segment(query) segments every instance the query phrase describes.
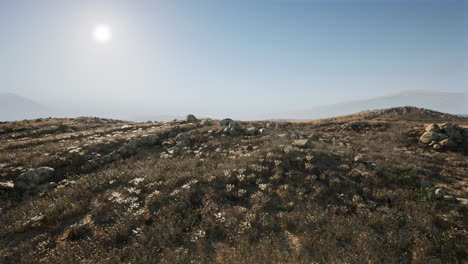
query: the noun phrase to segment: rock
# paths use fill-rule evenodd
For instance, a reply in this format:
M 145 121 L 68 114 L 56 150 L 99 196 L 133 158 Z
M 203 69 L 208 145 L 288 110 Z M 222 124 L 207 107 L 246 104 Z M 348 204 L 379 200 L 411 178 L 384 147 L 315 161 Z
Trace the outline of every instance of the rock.
M 426 132 L 433 132 L 440 133 L 440 129 L 438 125 L 436 124 L 431 124 L 425 127 L 425 129 Z
M 269 134 L 269 130 L 265 128 L 262 128 L 258 131 L 260 135 L 268 135 Z
M 441 197 L 442 197 L 449 194 L 447 189 L 446 189 L 442 187 L 438 188 L 436 188 L 434 193 L 435 193 L 436 196 Z
M 155 134 L 150 134 L 148 135 L 144 135 L 140 137 L 141 142 L 142 144 L 152 146 L 150 145 L 155 145 L 157 144 L 159 140 L 159 136 Z
M 442 148 L 442 146 L 440 144 L 436 143 L 432 146 L 433 148 L 433 149 L 437 150 L 441 150 Z
M 425 128 L 425 132 L 420 137 L 419 141 L 424 144 L 427 144 L 431 147 L 437 150 L 442 150 L 449 149 L 454 150 L 461 149 L 468 144 L 468 138 L 466 133 L 465 128 L 462 128 L 457 125 L 449 123 L 445 123 L 440 125 L 434 124 L 427 125 Z
M 313 146 L 313 144 L 311 140 L 307 139 L 301 139 L 297 140 L 294 140 L 293 145 L 294 146 L 302 148 L 309 148 Z
M 431 131 L 427 131 L 419 138 L 420 142 L 424 144 L 428 144 L 432 142 L 433 141 L 439 142 L 440 141 L 447 138 L 447 136 L 443 134 L 436 132 Z
M 49 182 L 51 183 L 47 183 L 41 184 L 37 186 L 36 186 L 35 190 L 39 191 L 40 192 L 44 192 L 48 191 L 57 187 L 57 184 L 54 182 Z
M 211 126 L 212 124 L 211 120 L 207 119 L 203 119 L 201 122 L 201 125 L 206 126 Z
M 253 136 L 257 133 L 257 129 L 254 127 L 250 127 L 246 129 L 246 133 L 251 136 Z
M 190 140 L 190 137 L 188 133 L 179 133 L 175 138 L 176 142 L 185 141 Z
M 28 190 L 36 188 L 38 184 L 39 185 L 45 183 L 52 179 L 54 174 L 54 169 L 49 167 L 42 167 L 35 169 L 25 172 L 20 175 L 14 180 L 14 184 L 16 188 Z
M 229 118 L 225 118 L 227 119 L 224 119 L 220 121 L 219 122 L 220 126 L 228 126 L 233 120 Z
M 189 123 L 196 123 L 198 121 L 196 117 L 192 114 L 190 114 L 186 116 L 185 121 Z
M 241 127 L 240 123 L 235 121 L 231 121 L 228 125 L 228 127 L 232 129 L 239 130 L 241 129 Z
M 267 123 L 266 126 L 266 128 L 270 128 L 270 129 L 278 127 L 277 126 L 277 125 L 273 123 Z
M 127 157 L 136 154 L 138 146 L 139 146 L 139 141 L 136 139 L 132 139 L 126 143 L 120 148 L 117 150 L 118 154 L 122 155 L 123 157 Z
M 14 188 L 14 183 L 10 181 L 6 182 L 0 182 L 0 190 L 9 190 Z
M 182 148 L 190 146 L 191 142 L 190 139 L 190 135 L 187 133 L 180 133 L 175 137 L 176 145 L 176 146 Z
M 456 141 L 451 138 L 448 138 L 443 140 L 438 143 L 441 147 L 445 148 L 452 149 L 456 148 L 457 146 L 458 145 Z

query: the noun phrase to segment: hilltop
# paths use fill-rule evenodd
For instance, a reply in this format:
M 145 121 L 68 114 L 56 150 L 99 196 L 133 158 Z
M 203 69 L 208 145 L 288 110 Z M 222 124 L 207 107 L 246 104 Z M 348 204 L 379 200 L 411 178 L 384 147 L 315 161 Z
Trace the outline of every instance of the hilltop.
M 432 92 L 434 91 L 407 91 L 394 94 L 386 95 L 362 100 L 348 101 L 328 105 L 318 106 L 289 113 L 280 114 L 281 116 L 298 119 L 311 119 L 328 118 L 375 109 L 384 109 L 408 106 L 414 106 L 420 108 L 432 109 L 437 111 L 456 115 L 463 114 L 468 114 L 468 93 Z
M 198 119 L 191 114 L 181 121 L 135 123 L 119 120 L 94 118 L 24 120 L 0 123 L 0 263 L 333 263 L 462 263 L 468 261 L 468 235 L 464 217 L 468 210 L 468 118 L 415 107 L 398 107 L 312 121 L 296 122 L 248 121 Z

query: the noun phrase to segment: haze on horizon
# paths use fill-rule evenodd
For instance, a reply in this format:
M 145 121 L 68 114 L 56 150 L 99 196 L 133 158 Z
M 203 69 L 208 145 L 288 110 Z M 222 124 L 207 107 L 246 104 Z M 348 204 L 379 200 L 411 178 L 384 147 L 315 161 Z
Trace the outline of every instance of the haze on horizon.
M 112 1 L 4 0 L 0 4 L 0 93 L 13 93 L 32 99 L 45 105 L 66 109 L 75 115 L 99 115 L 107 113 L 128 111 L 139 115 L 182 115 L 189 113 L 204 116 L 230 116 L 234 118 L 271 118 L 275 113 L 288 112 L 351 100 L 359 100 L 411 90 L 459 93 L 468 91 L 467 64 L 468 7 L 464 0 L 391 0 L 373 1 L 367 0 L 265 1 L 156 1 L 146 0 L 134 1 L 116 0 Z M 103 41 L 98 42 L 93 34 L 100 25 L 109 26 L 96 37 Z

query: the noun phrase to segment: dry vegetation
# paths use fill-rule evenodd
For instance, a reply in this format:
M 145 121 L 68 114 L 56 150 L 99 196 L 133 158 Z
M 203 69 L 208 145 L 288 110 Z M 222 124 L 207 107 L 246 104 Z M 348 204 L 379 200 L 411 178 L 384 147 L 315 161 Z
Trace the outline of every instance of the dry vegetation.
M 0 124 L 0 263 L 467 263 L 468 238 L 466 226 L 468 158 L 464 147 L 456 151 L 436 151 L 417 143 L 426 123 L 445 121 L 448 116 L 406 115 L 399 119 L 393 114 L 387 119 L 380 114 L 377 121 L 367 115 L 309 122 L 288 123 L 240 122 L 239 133 L 230 133 L 216 122 L 191 122 L 184 121 L 135 123 L 87 118 L 75 119 L 28 121 Z M 57 184 L 42 191 L 13 188 L 11 183 L 24 171 L 43 166 L 51 167 L 56 170 L 51 180 Z M 132 151 L 124 152 L 123 147 L 147 134 L 158 136 L 158 143 L 140 144 Z M 450 121 L 465 126 L 468 122 L 462 118 L 452 117 Z M 188 139 L 182 143 L 180 133 L 187 133 Z

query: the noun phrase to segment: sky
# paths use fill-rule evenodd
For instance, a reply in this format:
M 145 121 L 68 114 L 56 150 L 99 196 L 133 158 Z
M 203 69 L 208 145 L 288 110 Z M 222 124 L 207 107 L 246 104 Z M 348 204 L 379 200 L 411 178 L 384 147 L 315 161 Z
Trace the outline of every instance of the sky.
M 104 1 L 88 0 L 74 1 L 52 0 L 1 0 L 0 8 L 0 93 L 15 93 L 45 104 L 67 109 L 77 114 L 106 114 L 120 112 L 143 115 L 182 115 L 189 113 L 213 117 L 230 116 L 236 118 L 260 118 L 277 113 L 353 100 L 365 99 L 410 90 L 424 90 L 450 92 L 464 92 L 468 90 L 467 64 L 468 7 L 464 0 L 274 0 L 201 1 L 125 0 Z M 94 27 L 106 23 L 112 30 L 112 40 L 105 44 L 97 43 L 92 34 Z

